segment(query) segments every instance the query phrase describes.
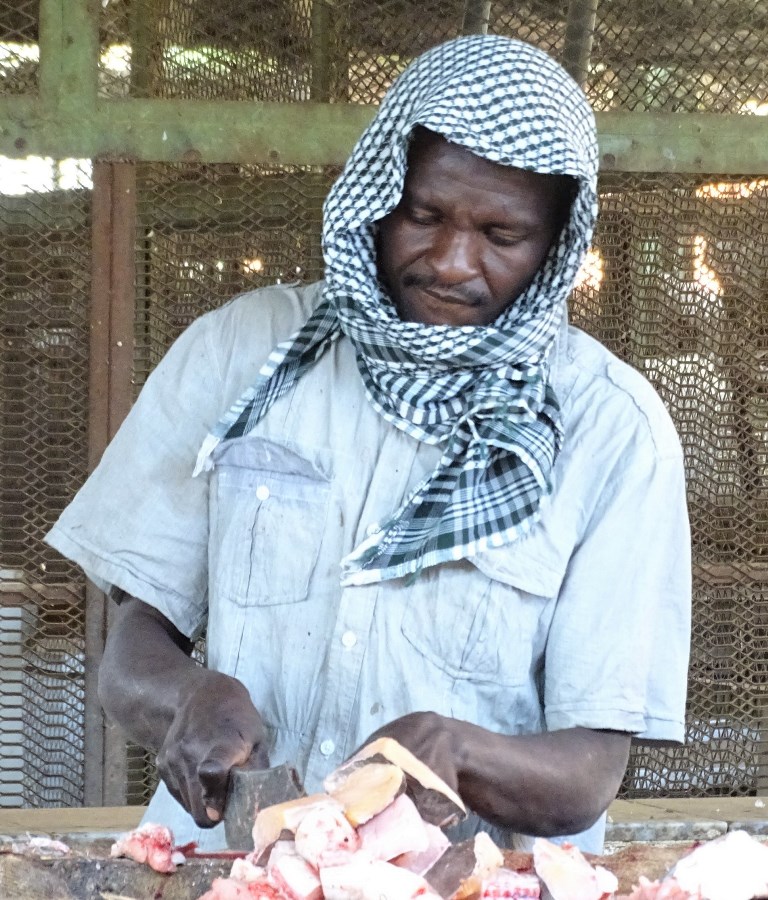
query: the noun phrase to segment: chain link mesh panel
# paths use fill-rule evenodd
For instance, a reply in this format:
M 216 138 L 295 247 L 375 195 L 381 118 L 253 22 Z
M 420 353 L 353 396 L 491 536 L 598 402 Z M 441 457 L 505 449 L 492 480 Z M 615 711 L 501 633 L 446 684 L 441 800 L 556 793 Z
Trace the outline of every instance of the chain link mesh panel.
M 655 792 L 690 794 L 750 794 L 768 784 L 768 630 L 768 305 L 765 300 L 768 283 L 768 180 L 657 176 L 608 176 L 602 179 L 601 215 L 589 268 L 572 306 L 572 318 L 651 379 L 673 417 L 685 452 L 694 559 L 694 621 L 688 707 L 688 746 L 674 750 L 636 750 L 624 787 L 629 796 L 642 796 Z
M 108 54 L 102 58 L 102 87 L 107 96 L 130 92 L 138 96 L 267 100 L 289 102 L 309 99 L 377 103 L 392 81 L 412 58 L 435 44 L 463 33 L 471 23 L 487 18 L 489 31 L 526 39 L 561 59 L 564 51 L 569 0 L 491 0 L 490 4 L 474 0 L 336 0 L 332 3 L 321 0 L 223 0 L 215 5 L 197 0 L 120 0 L 106 5 L 102 17 L 103 47 L 132 45 L 129 65 L 125 57 L 122 72 L 111 68 Z M 595 109 L 755 113 L 768 102 L 768 59 L 763 51 L 768 20 L 767 0 L 686 0 L 673 4 L 657 0 L 612 0 L 598 3 L 592 34 L 592 58 L 586 90 Z
M 4 263 L 0 278 L 0 477 L 0 680 L 4 686 L 0 708 L 0 806 L 55 806 L 83 803 L 84 718 L 84 584 L 78 570 L 41 542 L 43 536 L 84 478 L 86 469 L 88 302 L 90 237 L 88 219 L 90 192 L 86 187 L 67 190 L 28 191 L 17 196 L 0 195 L 0 255 Z M 61 173 L 56 163 L 47 162 L 51 187 Z M 24 166 L 20 164 L 16 188 L 23 191 Z M 45 179 L 38 165 L 36 176 Z
M 768 662 L 768 308 L 764 300 L 767 283 L 768 180 L 713 177 L 611 175 L 601 181 L 601 217 L 594 246 L 572 303 L 571 318 L 651 379 L 672 414 L 685 450 L 694 545 L 695 609 L 686 748 L 635 748 L 623 789 L 623 796 L 749 794 L 765 786 L 768 772 Z M 240 291 L 281 280 L 312 280 L 321 274 L 319 243 L 320 202 L 334 175 L 332 171 L 189 166 L 141 166 L 137 263 L 140 283 L 136 365 L 139 385 L 186 323 Z M 146 799 L 154 783 L 153 767 L 135 768 L 135 794 Z
M 611 175 L 601 179 L 602 217 L 590 262 L 572 302 L 572 318 L 652 379 L 671 412 L 685 448 L 694 544 L 695 611 L 686 748 L 634 750 L 623 789 L 625 796 L 747 794 L 768 788 L 768 460 L 767 190 L 762 178 Z M 0 674 L 5 690 L 0 710 L 0 805 L 75 805 L 83 800 L 84 599 L 81 575 L 42 544 L 41 537 L 86 475 L 88 273 L 92 266 L 88 229 L 89 189 L 61 190 L 61 164 L 43 160 L 29 164 L 51 168 L 50 184 L 18 197 L 0 193 L 0 250 L 6 266 L 0 276 L 0 455 Z M 139 97 L 375 103 L 414 55 L 461 32 L 487 12 L 490 31 L 524 38 L 563 59 L 569 0 L 423 0 L 333 0 L 224 0 L 215 6 L 199 0 L 111 0 L 98 8 L 101 44 L 99 91 L 103 98 Z M 322 199 L 335 174 L 332 170 L 190 165 L 138 167 L 135 385 L 139 387 L 177 334 L 196 316 L 244 290 L 280 280 L 312 280 L 322 273 L 319 238 Z M 768 20 L 767 0 L 680 0 L 601 0 L 592 32 L 592 58 L 586 89 L 595 109 L 761 113 L 768 103 L 764 43 Z M 37 90 L 37 1 L 0 0 L 0 96 Z M 128 750 L 128 798 L 146 801 L 154 776 L 143 751 Z
M 199 314 L 217 306 L 239 293 L 276 282 L 319 279 L 323 274 L 319 240 L 323 201 L 337 170 L 188 165 L 170 166 L 139 166 L 138 171 L 137 318 L 135 380 L 138 389 L 172 340 Z
M 0 96 L 34 93 L 37 89 L 38 79 L 38 0 L 0 0 Z

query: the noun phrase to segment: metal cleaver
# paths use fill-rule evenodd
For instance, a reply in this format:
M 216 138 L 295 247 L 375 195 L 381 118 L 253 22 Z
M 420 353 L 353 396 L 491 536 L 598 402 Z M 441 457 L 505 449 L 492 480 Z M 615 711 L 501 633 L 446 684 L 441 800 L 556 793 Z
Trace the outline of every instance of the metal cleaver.
M 259 761 L 253 756 L 247 762 L 230 770 L 227 798 L 223 818 L 226 842 L 230 850 L 253 851 L 252 829 L 257 811 L 265 807 L 306 796 L 303 786 L 295 769 L 287 764 L 283 764 L 269 768 L 260 767 Z

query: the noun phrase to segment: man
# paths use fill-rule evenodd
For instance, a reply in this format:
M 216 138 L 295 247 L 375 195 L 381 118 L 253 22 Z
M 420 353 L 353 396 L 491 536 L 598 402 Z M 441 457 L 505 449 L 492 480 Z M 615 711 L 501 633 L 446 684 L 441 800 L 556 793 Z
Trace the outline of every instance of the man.
M 601 849 L 604 812 L 622 781 L 631 738 L 671 742 L 682 740 L 690 603 L 689 547 L 681 450 L 667 415 L 647 382 L 566 322 L 565 304 L 590 241 L 595 216 L 597 155 L 593 116 L 580 89 L 546 53 L 504 37 L 476 36 L 451 41 L 424 54 L 397 80 L 328 197 L 324 219 L 325 283 L 306 287 L 277 287 L 246 295 L 192 324 L 157 368 L 104 459 L 50 534 L 50 541 L 121 602 L 99 675 L 104 708 L 136 741 L 157 750 L 162 784 L 146 816 L 210 847 L 224 841 L 215 825 L 221 818 L 229 770 L 249 757 L 295 763 L 310 790 L 370 736 L 390 733 L 455 786 L 486 829 L 492 822 L 509 844 L 518 835 L 571 835 L 586 850 Z M 196 666 L 187 654 L 207 623 L 207 668 Z

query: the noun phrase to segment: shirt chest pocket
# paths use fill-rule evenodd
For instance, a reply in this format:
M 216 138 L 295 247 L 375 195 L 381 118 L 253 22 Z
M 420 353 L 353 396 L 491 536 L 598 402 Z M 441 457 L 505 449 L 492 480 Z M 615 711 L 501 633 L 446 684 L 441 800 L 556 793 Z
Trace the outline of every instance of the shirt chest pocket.
M 497 566 L 494 557 L 497 551 L 489 551 L 474 560 L 448 564 L 422 573 L 412 587 L 402 620 L 401 633 L 418 653 L 454 680 L 514 687 L 535 683 L 542 665 L 548 633 L 565 567 L 552 556 L 546 565 Z
M 221 599 L 239 606 L 266 606 L 301 602 L 307 599 L 320 552 L 330 500 L 330 481 L 308 461 L 280 447 L 266 456 L 251 454 L 248 461 L 257 465 L 248 468 L 231 464 L 231 459 L 218 462 L 214 471 L 212 497 L 212 528 L 209 546 L 210 571 L 212 580 L 211 591 Z

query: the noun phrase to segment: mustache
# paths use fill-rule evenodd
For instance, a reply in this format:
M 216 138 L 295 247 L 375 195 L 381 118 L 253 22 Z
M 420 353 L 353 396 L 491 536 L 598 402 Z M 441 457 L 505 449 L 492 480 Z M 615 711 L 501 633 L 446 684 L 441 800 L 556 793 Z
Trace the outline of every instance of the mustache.
M 441 284 L 435 276 L 415 273 L 408 273 L 403 278 L 402 282 L 404 289 L 413 287 L 425 290 L 433 290 L 437 293 L 456 298 L 474 305 L 482 305 L 490 302 L 490 298 L 487 294 L 472 289 L 460 284 L 447 286 Z

